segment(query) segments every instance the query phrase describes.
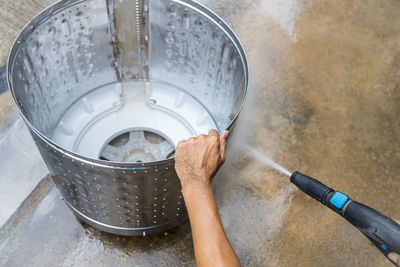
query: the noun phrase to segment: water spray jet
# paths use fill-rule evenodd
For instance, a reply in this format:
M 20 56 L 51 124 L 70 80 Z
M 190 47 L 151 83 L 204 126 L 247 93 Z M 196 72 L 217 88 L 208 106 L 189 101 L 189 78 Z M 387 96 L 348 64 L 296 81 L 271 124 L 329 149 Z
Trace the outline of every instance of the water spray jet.
M 298 187 L 302 191 L 318 201 L 343 217 L 354 226 L 358 229 L 387 257 L 389 253 L 395 253 L 400 254 L 400 225 L 385 215 L 363 204 L 351 199 L 345 194 L 339 191 L 334 190 L 318 181 L 318 180 L 303 174 L 297 171 L 291 173 L 280 165 L 248 145 L 244 145 L 243 150 L 263 163 L 275 169 L 281 173 L 290 176 L 290 181 Z

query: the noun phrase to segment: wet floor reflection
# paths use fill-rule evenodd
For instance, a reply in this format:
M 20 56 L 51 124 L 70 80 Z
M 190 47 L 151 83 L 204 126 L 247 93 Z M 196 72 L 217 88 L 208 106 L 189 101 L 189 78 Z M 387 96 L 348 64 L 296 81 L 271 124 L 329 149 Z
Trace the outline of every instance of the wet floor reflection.
M 185 224 L 167 232 L 148 237 L 125 237 L 110 234 L 96 230 L 77 219 L 60 198 L 58 190 L 53 186 L 44 197 L 36 202 L 24 204 L 27 212 L 19 215 L 0 232 L 0 250 L 1 256 L 0 265 L 15 266 L 21 266 L 28 263 L 33 266 L 51 266 L 58 265 L 69 266 L 73 265 L 96 266 L 102 265 L 111 266 L 116 264 L 120 266 L 129 265 L 158 266 L 171 264 L 176 265 L 193 265 L 193 250 L 189 224 Z M 21 251 L 25 252 L 19 255 Z

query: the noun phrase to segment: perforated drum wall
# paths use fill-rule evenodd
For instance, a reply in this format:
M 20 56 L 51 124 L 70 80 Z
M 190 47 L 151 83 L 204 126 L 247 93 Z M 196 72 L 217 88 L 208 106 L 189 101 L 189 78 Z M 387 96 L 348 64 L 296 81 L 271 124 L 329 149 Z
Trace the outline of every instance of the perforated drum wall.
M 169 158 L 171 147 L 187 137 L 207 132 L 211 127 L 221 131 L 232 128 L 245 99 L 248 83 L 248 71 L 246 58 L 238 39 L 224 22 L 208 9 L 193 1 L 147 0 L 128 1 L 100 0 L 63 0 L 43 11 L 24 28 L 12 47 L 8 63 L 8 82 L 13 97 L 64 199 L 74 213 L 91 225 L 105 231 L 125 235 L 144 235 L 169 229 L 185 220 L 186 214 L 179 181 L 175 172 L 173 158 Z M 144 138 L 141 133 L 150 132 L 165 137 L 164 143 L 140 142 Z M 129 138 L 138 138 L 118 145 L 110 141 L 129 132 Z M 127 158 L 137 160 L 133 162 L 106 161 L 104 155 L 109 155 L 111 159 Z M 163 155 L 163 160 L 148 162 L 140 160 L 140 155 L 144 155 L 146 159 Z M 117 154 L 122 146 L 125 154 Z

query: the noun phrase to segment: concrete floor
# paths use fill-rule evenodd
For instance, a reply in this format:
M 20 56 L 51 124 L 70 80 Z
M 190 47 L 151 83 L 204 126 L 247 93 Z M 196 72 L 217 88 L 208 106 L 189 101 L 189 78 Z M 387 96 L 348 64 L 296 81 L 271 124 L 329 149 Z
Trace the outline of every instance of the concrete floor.
M 365 237 L 341 218 L 299 191 L 285 177 L 235 149 L 233 144 L 248 141 L 259 150 L 292 171 L 297 170 L 319 178 L 325 183 L 393 217 L 400 218 L 398 194 L 400 187 L 400 104 L 400 2 L 396 0 L 377 1 L 315 0 L 242 0 L 201 1 L 222 16 L 234 29 L 247 51 L 251 72 L 250 94 L 233 137 L 230 141 L 227 161 L 214 180 L 216 199 L 225 229 L 244 266 L 392 266 Z M 34 266 L 71 265 L 85 266 L 112 265 L 136 265 L 159 266 L 194 265 L 191 235 L 187 225 L 165 235 L 148 238 L 127 238 L 105 234 L 80 224 L 60 199 L 50 180 L 46 177 L 9 221 L 0 231 L 0 265 L 17 266 L 29 264 Z M 0 32 L 4 35 L 0 44 L 0 58 L 2 63 L 14 37 L 22 26 L 19 8 L 24 3 L 23 18 L 28 20 L 41 5 L 40 1 L 0 1 L 5 8 L 0 16 Z M 8 96 L 1 95 L 0 120 L 6 118 L 9 105 Z
M 30 18 L 47 4 L 43 1 L 41 5 L 32 1 L 0 1 L 0 32 L 1 36 L 0 41 L 0 171 L 0 214 L 0 228 L 2 226 L 40 181 L 48 172 L 48 171 L 35 145 L 32 140 L 28 131 L 15 108 L 8 90 L 5 78 L 5 66 L 8 53 L 13 41 L 20 30 Z

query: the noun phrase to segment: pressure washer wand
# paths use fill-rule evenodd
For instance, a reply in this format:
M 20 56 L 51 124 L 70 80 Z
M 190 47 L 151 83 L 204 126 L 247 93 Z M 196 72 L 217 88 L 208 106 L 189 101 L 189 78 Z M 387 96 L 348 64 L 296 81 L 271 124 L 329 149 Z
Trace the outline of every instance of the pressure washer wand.
M 370 239 L 373 244 L 387 257 L 389 253 L 394 252 L 400 255 L 400 225 L 398 224 L 390 218 L 375 210 L 351 199 L 346 195 L 338 191 L 336 191 L 326 186 L 317 180 L 299 172 L 295 172 L 290 176 L 290 181 L 297 186 L 304 192 L 339 214 L 356 227 L 366 236 Z

